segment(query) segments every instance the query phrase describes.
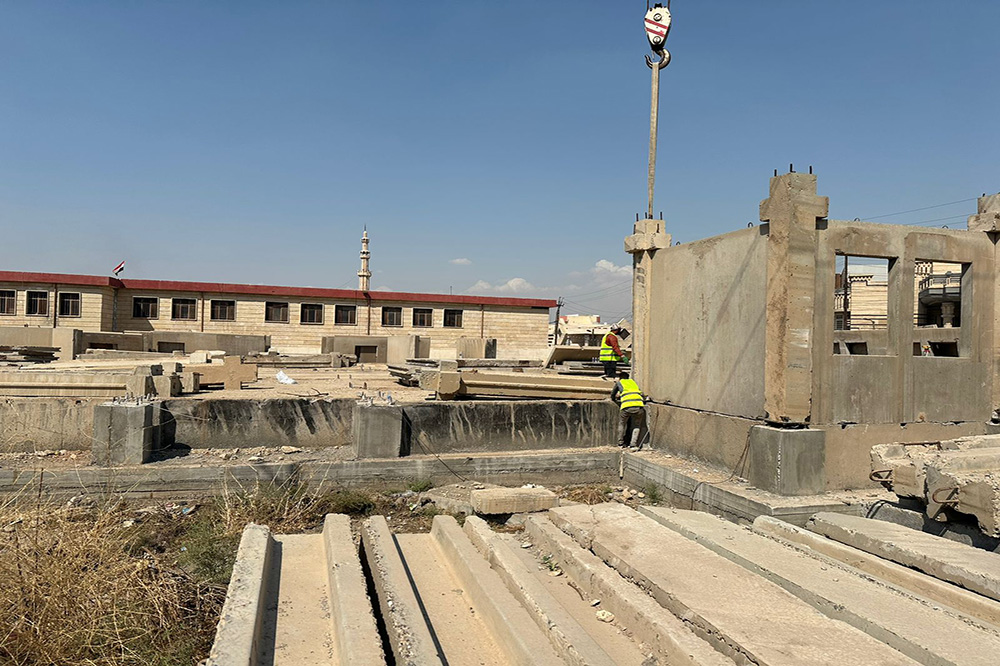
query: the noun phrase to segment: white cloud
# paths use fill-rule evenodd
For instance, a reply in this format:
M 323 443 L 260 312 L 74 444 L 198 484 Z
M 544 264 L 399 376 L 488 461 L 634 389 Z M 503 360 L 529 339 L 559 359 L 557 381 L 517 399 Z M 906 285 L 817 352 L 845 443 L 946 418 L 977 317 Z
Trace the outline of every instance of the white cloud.
M 469 291 L 474 292 L 513 293 L 521 294 L 531 292 L 545 291 L 545 288 L 537 288 L 525 279 L 516 277 L 504 282 L 493 285 L 485 281 L 480 280 L 473 285 Z
M 598 280 L 602 280 L 614 279 L 615 281 L 630 277 L 632 274 L 632 266 L 619 266 L 610 261 L 605 259 L 601 259 L 590 269 L 590 273 Z
M 472 264 L 471 260 L 467 258 L 456 258 L 449 261 L 450 264 L 456 265 L 467 266 Z

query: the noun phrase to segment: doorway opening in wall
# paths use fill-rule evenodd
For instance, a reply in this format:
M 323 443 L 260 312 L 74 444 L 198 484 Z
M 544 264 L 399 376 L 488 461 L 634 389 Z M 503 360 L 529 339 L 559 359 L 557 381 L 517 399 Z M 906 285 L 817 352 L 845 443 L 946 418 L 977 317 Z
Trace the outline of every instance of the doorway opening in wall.
M 835 267 L 834 327 L 835 331 L 860 330 L 881 330 L 887 328 L 888 316 L 888 280 L 890 260 L 886 258 L 880 258 L 839 254 L 836 258 Z

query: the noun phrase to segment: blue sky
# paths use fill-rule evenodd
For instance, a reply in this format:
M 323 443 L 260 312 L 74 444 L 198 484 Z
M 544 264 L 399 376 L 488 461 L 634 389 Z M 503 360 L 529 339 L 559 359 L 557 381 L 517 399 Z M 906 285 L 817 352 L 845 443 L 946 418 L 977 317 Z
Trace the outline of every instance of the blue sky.
M 607 317 L 629 314 L 629 258 L 621 247 L 637 212 L 644 209 L 649 93 L 642 2 L 550 1 L 380 3 L 343 0 L 322 2 L 86 2 L 0 2 L 0 268 L 102 274 L 127 258 L 126 277 L 345 287 L 356 285 L 360 230 L 367 224 L 372 241 L 373 286 L 397 290 L 566 297 L 569 312 L 597 311 Z M 879 220 L 960 226 L 980 193 L 1000 190 L 998 57 L 991 28 L 1000 24 L 1000 2 L 675 0 L 669 45 L 674 61 L 663 72 L 657 202 L 675 239 L 683 242 L 736 229 L 755 219 L 773 169 L 814 167 L 834 218 L 871 217 L 958 201 L 950 205 Z

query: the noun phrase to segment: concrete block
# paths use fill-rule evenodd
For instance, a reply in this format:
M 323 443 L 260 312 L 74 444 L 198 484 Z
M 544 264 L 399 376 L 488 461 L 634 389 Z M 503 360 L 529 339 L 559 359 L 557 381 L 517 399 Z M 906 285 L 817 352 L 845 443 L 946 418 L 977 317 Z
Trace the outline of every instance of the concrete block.
M 461 337 L 456 341 L 456 359 L 496 359 L 497 342 L 496 338 L 483 338 Z
M 825 431 L 810 429 L 788 429 L 765 426 L 755 426 L 750 430 L 749 449 L 749 467 L 748 480 L 756 487 L 781 495 L 795 496 L 820 494 L 826 491 L 825 454 Z
M 92 452 L 97 464 L 105 466 L 126 465 L 137 465 L 148 461 L 154 445 L 154 409 L 159 407 L 151 403 L 129 404 L 105 403 L 94 407 L 94 433 Z
M 209 361 L 209 352 L 204 350 L 201 350 L 192 352 L 189 356 L 189 363 L 194 364 L 207 364 Z
M 403 435 L 403 408 L 399 406 L 370 406 L 355 404 L 352 428 L 353 452 L 356 459 L 373 458 L 398 458 L 402 454 L 404 446 Z
M 126 380 L 125 395 L 135 397 L 140 397 L 154 394 L 155 390 L 152 375 L 135 375 L 130 377 Z
M 245 529 L 242 536 L 215 638 L 209 657 L 209 663 L 219 665 L 258 664 L 259 644 L 267 592 L 267 573 L 270 567 L 273 549 L 273 541 L 268 527 L 250 523 Z
M 497 574 L 477 551 L 452 516 L 439 515 L 434 518 L 431 533 L 451 567 L 456 577 L 507 658 L 506 663 L 519 664 L 565 666 L 565 662 L 559 657 L 538 626 L 505 586 Z
M 183 364 L 179 362 L 175 361 L 167 361 L 160 364 L 162 368 L 165 375 L 169 375 L 178 374 L 183 371 Z
M 548 513 L 557 526 L 624 576 L 646 590 L 661 605 L 685 620 L 695 633 L 738 663 L 797 666 L 838 664 L 911 666 L 914 662 L 883 643 L 841 622 L 829 618 L 773 583 L 618 503 L 554 508 Z
M 181 388 L 181 393 L 197 393 L 200 389 L 200 380 L 201 374 L 196 372 L 185 372 L 180 374 Z
M 1000 600 L 1000 558 L 997 554 L 979 550 L 947 539 L 878 520 L 836 514 L 818 513 L 806 526 L 812 531 L 867 552 L 919 570 L 996 600 Z
M 443 359 L 439 361 L 439 368 L 441 372 L 457 372 L 459 368 L 457 360 Z
M 161 375 L 152 377 L 153 382 L 154 392 L 159 398 L 173 397 L 179 395 L 182 391 L 181 378 L 177 375 Z
M 474 511 L 479 514 L 490 515 L 534 512 L 547 510 L 559 505 L 558 496 L 552 491 L 542 488 L 488 488 L 471 491 L 471 501 Z
M 851 568 L 822 557 L 803 557 L 801 551 L 706 513 L 665 508 L 641 506 L 638 511 L 659 523 L 781 587 L 832 619 L 843 621 L 921 663 L 962 664 L 991 666 L 1000 648 L 1000 635 L 968 623 L 966 618 L 929 605 L 924 600 L 897 588 L 893 589 Z
M 333 624 L 333 635 L 339 662 L 345 666 L 361 666 L 385 664 L 385 658 L 373 613 L 357 549 L 352 538 L 349 516 L 340 514 L 327 514 L 324 520 L 323 535 L 328 581 L 331 620 Z

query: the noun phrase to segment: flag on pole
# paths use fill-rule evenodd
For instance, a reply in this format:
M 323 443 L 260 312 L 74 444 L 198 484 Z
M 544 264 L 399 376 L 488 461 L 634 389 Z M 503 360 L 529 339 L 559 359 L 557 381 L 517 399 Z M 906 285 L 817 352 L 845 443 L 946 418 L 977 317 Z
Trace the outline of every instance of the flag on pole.
M 126 262 L 124 260 L 114 268 L 113 273 L 116 276 L 124 270 Z

